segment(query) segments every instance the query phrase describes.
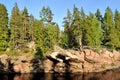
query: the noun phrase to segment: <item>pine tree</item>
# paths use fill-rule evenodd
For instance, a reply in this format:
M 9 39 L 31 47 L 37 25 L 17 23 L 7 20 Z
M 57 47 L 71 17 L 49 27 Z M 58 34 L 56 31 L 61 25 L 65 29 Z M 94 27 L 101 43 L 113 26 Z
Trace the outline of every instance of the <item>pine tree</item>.
M 42 22 L 43 20 L 45 31 L 45 35 L 44 33 L 45 39 L 46 40 L 44 40 L 49 48 L 53 48 L 53 46 L 56 42 L 56 37 L 54 36 L 59 36 L 57 34 L 59 33 L 56 33 L 58 29 L 58 25 L 54 22 L 52 22 L 53 16 L 52 10 L 48 7 L 43 7 L 40 13 L 40 17 Z
M 51 7 L 46 7 L 44 6 L 40 12 L 40 17 L 42 21 L 49 23 L 51 22 L 53 18 L 53 14 L 50 8 Z
M 9 36 L 8 31 L 8 15 L 7 10 L 5 6 L 6 5 L 0 4 L 0 51 L 5 51 L 8 45 L 8 41 L 9 37 L 8 34 Z

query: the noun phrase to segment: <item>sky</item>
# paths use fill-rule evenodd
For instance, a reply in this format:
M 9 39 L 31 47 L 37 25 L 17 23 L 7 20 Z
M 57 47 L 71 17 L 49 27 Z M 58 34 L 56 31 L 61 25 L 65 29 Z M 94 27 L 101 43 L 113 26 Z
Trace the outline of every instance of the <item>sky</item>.
M 83 8 L 85 13 L 88 14 L 90 13 L 88 12 L 92 12 L 95 13 L 98 8 L 100 10 L 103 15 L 105 11 L 105 10 L 107 7 L 108 6 L 112 9 L 113 13 L 116 9 L 120 11 L 120 0 L 0 0 L 0 3 L 4 4 L 6 7 L 8 11 L 9 17 L 11 14 L 11 12 L 13 7 L 15 3 L 16 2 L 17 2 L 19 9 L 22 11 L 24 8 L 25 6 L 28 10 L 29 14 L 33 14 L 33 15 L 36 19 L 40 19 L 39 14 L 39 13 L 41 10 L 43 6 L 49 6 L 52 11 L 54 15 L 53 17 L 53 21 L 57 22 L 59 25 L 61 30 L 62 28 L 63 30 L 62 24 L 63 26 L 63 19 L 66 15 L 67 13 L 67 9 L 70 9 L 71 13 L 73 10 L 73 6 L 76 5 L 80 10 L 82 6 Z

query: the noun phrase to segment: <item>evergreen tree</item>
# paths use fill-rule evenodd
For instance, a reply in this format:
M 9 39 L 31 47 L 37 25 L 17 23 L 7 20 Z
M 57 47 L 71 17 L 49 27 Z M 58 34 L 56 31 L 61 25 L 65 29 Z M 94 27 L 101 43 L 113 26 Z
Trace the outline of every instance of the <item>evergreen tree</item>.
M 113 19 L 113 15 L 112 11 L 108 6 L 105 12 L 103 23 L 104 27 L 103 25 L 104 33 L 104 45 L 105 45 L 113 49 L 114 48 L 115 48 L 116 43 L 115 43 L 117 39 L 116 35 L 117 36 L 115 32 L 116 32 L 116 31 Z M 114 38 L 115 36 L 116 38 Z
M 42 44 L 43 47 L 42 52 L 44 56 L 45 54 L 48 50 L 53 49 L 53 46 L 58 43 L 58 41 L 59 37 L 58 39 L 59 32 L 58 25 L 54 22 L 52 22 L 53 16 L 53 14 L 50 8 L 48 7 L 43 7 L 41 11 L 40 12 L 40 16 L 41 20 L 40 21 L 41 25 L 40 26 L 42 29 L 41 33 L 42 32 L 41 34 L 39 32 L 39 36 L 38 36 L 39 38 L 40 34 L 42 36 L 40 40 L 42 39 L 43 43 L 42 41 Z M 38 47 L 39 49 L 41 48 L 39 47 Z
M 86 24 L 85 22 L 86 18 L 86 13 L 85 15 L 84 10 L 82 6 L 81 8 L 80 16 L 81 18 L 81 23 L 80 21 L 81 29 L 80 27 L 81 31 L 81 35 L 82 33 L 81 38 L 79 42 L 80 48 L 81 50 L 82 48 L 82 47 L 84 44 L 84 34 L 83 36 L 84 32 L 84 28 Z M 81 44 L 80 42 L 81 40 Z
M 26 43 L 30 42 L 31 39 L 30 28 L 29 16 L 27 8 L 25 7 L 22 13 L 22 21 L 21 34 L 22 42 L 23 46 L 26 46 Z
M 113 38 L 115 38 L 115 43 L 114 41 L 115 45 L 115 48 L 120 48 L 120 21 L 119 23 L 120 19 L 120 13 L 117 9 L 115 12 L 114 20 L 115 24 L 115 31 L 113 33 L 116 35 L 113 35 Z
M 10 21 L 10 25 L 11 35 L 10 43 L 11 41 L 11 48 L 13 49 L 17 49 L 21 43 L 21 35 L 20 37 L 21 33 L 22 19 L 20 11 L 17 5 L 17 3 L 15 3 L 15 5 L 12 10 Z
M 49 48 L 54 48 L 52 47 L 56 44 L 58 44 L 59 36 L 59 30 L 58 25 L 54 24 L 47 24 L 49 25 L 45 25 L 47 26 L 46 29 L 47 36 L 45 37 L 48 38 L 44 41 L 46 41 L 45 44 L 47 42 L 49 44 L 47 44 Z
M 5 51 L 8 45 L 8 38 L 9 40 L 8 31 L 8 15 L 7 10 L 5 6 L 6 5 L 0 4 L 0 51 Z
M 84 28 L 84 32 L 85 31 L 83 35 L 84 37 L 84 42 L 85 44 L 84 45 L 90 46 L 98 48 L 101 47 L 102 41 L 102 31 L 100 27 L 100 22 L 96 19 L 98 18 L 95 18 L 94 14 L 90 13 L 90 14 L 86 19 L 85 25 L 86 24 Z
M 46 7 L 44 6 L 40 12 L 40 17 L 42 21 L 49 23 L 51 22 L 53 18 L 53 14 L 50 8 L 51 7 Z
M 103 20 L 101 13 L 99 9 L 98 8 L 95 14 L 96 17 L 102 24 Z
M 34 36 L 35 38 L 34 39 L 36 46 L 37 55 L 41 55 L 39 56 L 42 57 L 44 56 L 44 51 L 45 53 L 46 46 L 44 46 L 44 27 L 43 22 L 38 20 L 34 20 L 33 26 L 35 26 L 33 28 L 34 32 Z
M 81 19 L 81 15 L 84 16 L 84 11 L 83 14 L 80 14 L 80 12 L 76 6 L 74 4 L 73 15 L 73 22 L 72 20 L 71 28 L 73 32 L 73 38 L 72 42 L 74 44 L 71 46 L 75 46 L 80 45 L 81 46 L 82 44 L 81 39 L 82 41 L 81 37 L 82 39 L 82 30 Z M 75 42 L 75 40 L 76 40 L 76 41 Z M 79 44 L 78 45 L 78 43 L 79 43 Z
M 82 6 L 81 9 L 80 14 L 82 19 L 84 19 L 86 17 L 86 13 L 85 15 L 84 10 Z
M 59 44 L 65 48 L 70 48 L 71 47 L 71 43 L 72 33 L 71 27 L 72 21 L 72 15 L 69 9 L 67 11 L 67 15 L 68 16 L 64 17 L 64 22 L 63 20 L 64 26 L 64 31 L 61 35 L 61 42 L 60 43 L 62 44 Z
M 33 15 L 31 14 L 29 18 L 30 30 L 29 28 L 30 34 L 30 41 L 34 41 L 35 40 L 34 33 L 35 32 L 33 24 L 35 20 Z

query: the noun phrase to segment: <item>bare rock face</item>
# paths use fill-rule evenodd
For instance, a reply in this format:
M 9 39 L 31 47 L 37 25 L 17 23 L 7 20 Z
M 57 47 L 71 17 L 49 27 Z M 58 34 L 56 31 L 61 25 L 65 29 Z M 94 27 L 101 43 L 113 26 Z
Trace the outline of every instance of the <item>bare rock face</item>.
M 114 53 L 113 59 L 116 61 L 120 61 L 120 52 L 119 52 L 115 50 L 113 50 L 113 55 Z
M 44 68 L 44 71 L 45 73 L 52 72 L 53 68 L 53 62 L 48 59 L 46 59 L 43 64 Z
M 56 72 L 61 73 L 65 73 L 66 71 L 66 64 L 61 62 L 60 62 L 56 64 L 54 70 Z
M 46 72 L 47 69 L 43 66 L 45 66 L 52 67 L 50 66 L 52 65 L 48 66 L 49 64 L 48 63 L 48 62 L 42 60 L 36 59 L 31 59 L 33 60 L 28 61 L 30 60 L 26 61 L 20 60 L 16 60 L 13 64 L 13 71 L 19 73 L 37 73 L 44 72 L 44 67 Z M 42 63 L 46 62 L 45 63 L 45 64 Z M 47 64 L 48 64 L 48 65 L 44 65 Z
M 81 72 L 83 72 L 83 63 L 70 62 L 70 67 L 69 65 L 68 71 L 72 73 Z
M 93 64 L 86 62 L 85 61 L 83 71 L 86 72 L 93 72 L 94 64 Z
M 0 56 L 0 71 L 5 71 L 5 73 L 8 69 L 9 65 L 9 57 L 5 54 L 4 54 Z
M 63 49 L 58 46 L 55 46 L 54 49 L 55 50 L 51 52 L 45 57 L 47 58 L 43 60 L 41 59 L 37 59 L 32 56 L 33 57 L 26 57 L 30 55 L 28 54 L 14 57 L 10 57 L 5 54 L 1 55 L 0 56 L 0 72 L 4 72 L 11 71 L 19 73 L 34 73 L 43 72 L 47 73 L 52 72 L 50 73 L 55 72 L 62 73 L 69 72 L 73 73 L 78 72 L 96 72 L 103 71 L 109 69 L 116 68 L 120 67 L 120 52 L 115 50 L 111 52 L 106 49 L 102 49 L 98 52 L 92 49 L 83 49 L 83 51 L 77 50 L 79 51 L 73 50 L 69 50 Z
M 96 52 L 92 51 L 94 50 L 85 49 L 84 52 L 84 60 L 90 63 L 97 63 L 101 62 L 100 57 L 100 55 Z
M 67 50 L 63 49 L 58 46 L 55 46 L 54 48 L 54 52 L 52 52 L 52 53 L 48 55 L 51 59 L 50 58 L 51 62 L 53 58 L 54 60 L 53 59 L 53 63 L 55 63 L 54 61 L 56 61 L 57 65 L 55 67 L 61 66 L 60 65 L 61 63 L 62 67 L 64 63 L 65 65 L 66 63 L 67 67 L 65 66 L 66 67 L 66 71 L 71 72 L 96 72 L 103 71 L 107 69 L 110 69 L 118 67 L 117 65 L 120 63 L 119 61 L 120 59 L 119 60 L 120 56 L 120 53 L 117 51 L 115 51 L 111 52 L 105 49 L 100 50 L 102 51 L 97 52 L 92 49 L 83 49 L 83 51 Z M 62 71 L 62 69 L 63 68 L 59 67 L 60 69 L 56 69 L 55 71 L 59 71 L 61 68 Z
M 107 50 L 103 50 L 101 54 L 101 58 L 103 62 L 102 63 L 104 62 L 107 63 L 111 64 L 113 62 L 114 58 L 114 54 L 111 52 Z
M 13 66 L 14 71 L 18 73 L 30 73 L 30 69 L 29 65 L 30 67 L 29 63 L 20 63 L 22 64 L 17 64 Z

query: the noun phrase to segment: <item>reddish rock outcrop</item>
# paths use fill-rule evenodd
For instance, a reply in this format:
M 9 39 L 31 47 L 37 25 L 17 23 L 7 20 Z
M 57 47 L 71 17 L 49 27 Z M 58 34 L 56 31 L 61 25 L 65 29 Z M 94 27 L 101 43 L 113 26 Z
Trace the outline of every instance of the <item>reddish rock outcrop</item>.
M 32 73 L 45 72 L 45 73 L 52 72 L 50 73 L 56 72 L 60 73 L 69 72 L 73 73 L 78 72 L 97 72 L 120 67 L 120 52 L 115 50 L 111 52 L 106 49 L 102 49 L 98 52 L 92 49 L 83 49 L 83 51 L 70 50 L 66 50 L 59 47 L 60 46 L 55 46 L 54 50 L 48 54 L 44 60 L 40 59 L 36 59 L 33 57 L 26 57 L 30 54 L 27 55 L 11 57 L 6 55 L 7 54 L 1 55 L 0 56 L 0 72 L 9 72 L 26 73 Z

